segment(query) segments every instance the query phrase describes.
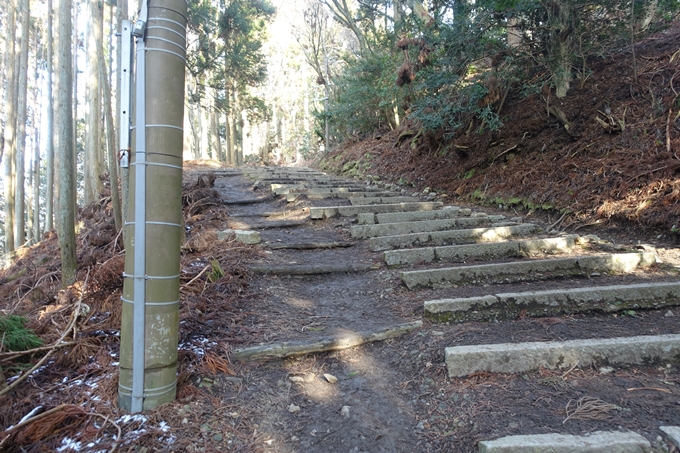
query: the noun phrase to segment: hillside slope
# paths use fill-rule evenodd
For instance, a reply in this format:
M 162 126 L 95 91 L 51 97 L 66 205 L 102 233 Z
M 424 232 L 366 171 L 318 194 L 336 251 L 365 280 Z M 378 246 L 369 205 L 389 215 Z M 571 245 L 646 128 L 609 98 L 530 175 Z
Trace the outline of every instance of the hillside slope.
M 326 170 L 352 175 L 378 175 L 385 180 L 446 193 L 455 200 L 472 200 L 485 203 L 566 212 L 561 227 L 566 228 L 586 225 L 592 223 L 623 224 L 677 237 L 680 211 L 680 106 L 677 101 L 680 90 L 680 24 L 676 23 L 671 28 L 648 37 L 636 44 L 637 78 L 635 83 L 632 54 L 629 47 L 589 60 L 590 76 L 583 82 L 575 80 L 567 98 L 558 100 L 545 86 L 542 92 L 526 96 L 521 95 L 521 87 L 512 87 L 500 114 L 504 125 L 496 132 L 478 132 L 481 125 L 478 121 L 448 141 L 434 134 L 422 134 L 414 123 L 405 123 L 397 130 L 344 146 L 325 157 L 319 165 Z

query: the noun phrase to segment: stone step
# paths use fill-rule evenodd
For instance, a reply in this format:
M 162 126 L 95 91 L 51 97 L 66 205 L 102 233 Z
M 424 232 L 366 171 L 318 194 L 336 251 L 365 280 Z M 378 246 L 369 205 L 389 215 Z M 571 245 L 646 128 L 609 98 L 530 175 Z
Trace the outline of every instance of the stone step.
M 636 252 L 632 253 L 612 254 L 537 260 L 530 260 L 505 263 L 498 263 L 412 271 L 406 271 L 401 273 L 402 282 L 410 289 L 425 287 L 438 288 L 456 285 L 462 285 L 482 283 L 504 283 L 543 280 L 551 278 L 570 277 L 606 273 L 628 273 L 642 267 L 647 267 L 656 263 L 656 258 L 654 252 Z
M 501 257 L 508 257 L 531 256 L 538 253 L 563 253 L 571 251 L 575 246 L 578 235 L 570 235 L 562 237 L 485 243 L 408 249 L 393 250 L 384 252 L 385 263 L 390 267 L 394 267 L 438 261 L 457 262 L 463 262 L 471 260 L 488 260 Z
M 305 197 L 310 200 L 317 200 L 334 198 L 345 199 L 371 197 L 375 194 L 380 194 L 381 197 L 391 197 L 398 198 L 398 194 L 387 192 L 360 192 L 357 191 L 353 192 L 328 192 L 296 193 L 287 193 L 285 196 L 287 202 L 293 202 L 301 197 Z
M 658 282 L 627 285 L 619 285 L 508 293 L 466 298 L 430 300 L 423 303 L 426 316 L 439 322 L 493 321 L 517 318 L 521 312 L 529 316 L 552 316 L 588 312 L 603 312 L 607 313 L 633 309 L 658 308 L 680 305 L 680 282 Z
M 384 190 L 377 187 L 365 186 L 320 187 L 314 186 L 308 187 L 299 185 L 295 186 L 279 187 L 279 184 L 272 184 L 272 190 L 276 195 L 299 194 L 313 194 L 317 193 L 321 194 L 330 193 L 369 193 L 373 194 L 378 193 L 384 193 Z
M 457 228 L 468 228 L 486 226 L 491 226 L 492 223 L 502 221 L 505 217 L 501 215 L 493 216 L 471 218 L 458 218 L 409 222 L 389 223 L 382 223 L 370 225 L 356 225 L 351 228 L 352 237 L 361 239 L 366 238 L 400 235 L 415 233 L 430 232 L 449 230 Z
M 608 432 L 598 431 L 583 436 L 567 435 L 553 433 L 547 434 L 509 436 L 490 441 L 479 441 L 478 448 L 478 453 L 645 453 L 651 451 L 651 444 L 646 438 L 634 432 Z
M 350 203 L 355 206 L 360 205 L 373 205 L 382 204 L 405 203 L 416 202 L 420 201 L 418 197 L 404 196 L 397 196 L 393 197 L 366 197 L 354 199 L 350 199 Z
M 680 427 L 676 426 L 660 426 L 660 430 L 664 432 L 677 448 L 680 448 Z
M 403 203 L 376 205 L 345 206 L 325 207 L 314 207 L 310 208 L 310 217 L 313 219 L 321 219 L 330 218 L 336 216 L 350 216 L 368 212 L 378 213 L 416 211 L 425 211 L 439 208 L 444 204 L 441 202 L 415 202 L 411 203 Z
M 289 178 L 263 178 L 258 180 L 262 184 L 317 184 L 321 185 L 336 184 L 351 184 L 347 180 L 322 176 L 314 176 L 310 177 L 302 176 L 298 177 L 294 175 Z M 354 183 L 354 185 L 362 185 L 359 183 Z
M 435 220 L 471 216 L 472 212 L 470 208 L 461 208 L 454 206 L 444 206 L 441 210 L 429 211 L 375 214 L 371 213 L 366 213 L 358 215 L 358 223 L 361 225 L 366 225 L 380 223 L 393 223 L 417 221 Z
M 371 238 L 369 244 L 372 251 L 384 251 L 389 250 L 429 244 L 437 246 L 476 242 L 495 242 L 514 237 L 526 236 L 540 232 L 541 228 L 534 224 L 519 224 L 519 225 L 444 231 L 432 232 L 415 233 L 400 235 Z
M 375 186 L 369 186 L 361 184 L 354 184 L 345 182 L 327 183 L 329 184 L 313 182 L 283 183 L 270 183 L 270 189 L 274 192 L 280 195 L 287 193 L 284 189 L 292 189 L 288 191 L 301 190 L 309 190 L 311 188 L 324 191 L 330 191 L 342 189 L 346 189 L 345 191 L 357 190 L 364 191 L 381 190 Z
M 450 377 L 463 377 L 479 372 L 504 373 L 523 373 L 541 368 L 556 369 L 569 369 L 575 366 L 587 367 L 600 364 L 614 365 L 640 365 L 671 361 L 676 361 L 680 354 L 680 335 L 674 334 L 665 335 L 624 337 L 605 339 L 584 339 L 559 342 L 537 342 L 494 344 L 449 347 L 445 349 L 445 361 Z

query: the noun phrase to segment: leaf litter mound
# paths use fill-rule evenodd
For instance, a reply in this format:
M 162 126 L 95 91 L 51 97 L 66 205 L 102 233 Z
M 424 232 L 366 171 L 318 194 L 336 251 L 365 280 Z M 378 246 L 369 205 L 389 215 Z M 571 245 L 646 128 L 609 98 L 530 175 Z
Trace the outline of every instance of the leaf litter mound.
M 546 85 L 541 92 L 524 97 L 519 86 L 512 86 L 503 106 L 496 102 L 503 124 L 498 131 L 490 132 L 480 120 L 468 119 L 466 126 L 449 138 L 445 138 L 445 131 L 423 133 L 417 124 L 407 121 L 399 128 L 356 143 L 349 143 L 328 155 L 321 164 L 323 168 L 351 175 L 378 175 L 387 180 L 420 188 L 428 187 L 459 199 L 521 208 L 553 210 L 563 214 L 562 228 L 579 228 L 593 224 L 617 224 L 675 234 L 680 227 L 680 62 L 680 24 L 676 23 L 669 29 L 648 37 L 636 44 L 637 83 L 633 71 L 633 57 L 629 47 L 587 61 L 591 74 L 585 81 L 575 80 L 567 97 L 557 100 Z
M 218 374 L 234 375 L 233 365 L 228 361 L 228 353 L 234 343 L 248 341 L 248 334 L 239 325 L 248 312 L 238 308 L 239 302 L 250 296 L 249 283 L 253 276 L 246 264 L 259 254 L 256 248 L 228 240 L 220 241 L 217 233 L 226 227 L 226 209 L 213 187 L 215 179 L 210 167 L 193 165 L 185 175 L 182 200 L 186 236 L 181 247 L 180 314 L 177 403 L 166 405 L 146 416 L 125 416 L 117 408 L 119 347 L 124 261 L 123 235 L 113 225 L 110 197 L 107 189 L 99 201 L 80 211 L 77 239 L 78 266 L 76 283 L 65 289 L 61 288 L 60 256 L 57 236 L 53 231 L 45 233 L 41 243 L 18 250 L 15 263 L 0 272 L 0 317 L 19 316 L 27 319 L 25 327 L 36 333 L 44 345 L 25 351 L 0 350 L 0 366 L 10 387 L 0 393 L 0 451 L 43 452 L 61 450 L 112 451 L 127 444 L 155 446 L 160 440 L 181 451 L 191 443 L 192 435 L 180 435 L 174 426 L 194 433 L 200 428 L 187 420 L 195 409 L 201 413 L 223 405 L 213 400 L 200 383 Z M 234 422 L 234 439 L 245 437 Z

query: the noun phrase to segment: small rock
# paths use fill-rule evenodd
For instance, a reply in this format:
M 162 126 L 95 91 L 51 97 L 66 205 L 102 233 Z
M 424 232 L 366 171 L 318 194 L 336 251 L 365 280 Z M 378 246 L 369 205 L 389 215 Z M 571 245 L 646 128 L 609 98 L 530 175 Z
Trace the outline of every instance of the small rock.
M 344 406 L 341 408 L 340 415 L 344 417 L 349 417 L 350 413 L 350 406 Z
M 273 445 L 274 441 L 274 439 L 271 439 L 264 442 L 264 443 L 269 446 Z
M 302 377 L 298 376 L 289 376 L 289 380 L 292 382 L 299 383 L 299 382 L 303 382 L 306 380 Z
M 206 424 L 204 424 L 200 426 L 200 431 L 205 433 L 208 432 L 212 430 L 210 426 Z
M 417 192 L 413 192 L 411 196 L 413 197 L 417 197 L 421 195 Z
M 334 384 L 338 382 L 337 376 L 336 378 L 335 376 L 325 373 L 324 376 L 329 383 Z
M 431 188 L 430 187 L 426 187 L 423 191 L 424 194 L 429 194 L 431 192 Z
M 182 420 L 182 424 L 188 424 L 188 420 L 187 418 L 183 418 Z
M 223 440 L 223 436 L 220 434 L 215 434 L 212 438 L 214 441 L 219 442 Z
M 417 425 L 416 428 L 416 430 L 424 430 L 424 424 L 421 420 Z
M 601 367 L 599 370 L 600 374 L 609 374 L 613 372 L 614 370 L 614 368 L 610 367 Z
M 511 429 L 515 429 L 519 428 L 519 423 L 515 422 L 510 422 L 508 426 Z
M 665 314 L 664 316 L 667 317 L 673 317 L 674 315 L 674 314 L 672 310 L 668 310 Z
M 316 379 L 316 375 L 314 373 L 310 372 L 306 374 L 304 378 L 304 381 L 309 383 L 314 381 Z
M 288 408 L 289 413 L 290 413 L 294 414 L 299 412 L 300 411 L 300 407 L 294 404 L 291 404 Z
M 298 437 L 294 435 L 294 436 L 291 437 L 291 441 L 295 442 L 299 440 L 299 437 Z

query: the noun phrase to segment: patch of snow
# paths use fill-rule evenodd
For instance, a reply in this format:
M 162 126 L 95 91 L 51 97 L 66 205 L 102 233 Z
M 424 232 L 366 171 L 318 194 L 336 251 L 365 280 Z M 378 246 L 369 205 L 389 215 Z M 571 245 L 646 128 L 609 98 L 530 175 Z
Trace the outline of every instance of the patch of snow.
M 82 443 L 69 438 L 66 438 L 62 439 L 62 446 L 58 448 L 57 449 L 58 452 L 68 451 L 66 450 L 80 451 L 82 447 Z
M 124 423 L 122 424 L 133 422 L 139 422 L 143 425 L 147 420 L 147 419 L 144 415 L 138 414 L 130 415 L 132 414 L 126 414 L 118 419 L 115 423 Z
M 166 422 L 162 421 L 161 421 L 159 427 L 160 430 L 165 433 L 166 431 L 167 433 L 170 429 L 170 427 Z
M 43 406 L 38 406 L 35 408 L 27 414 L 20 420 L 19 424 L 24 422 L 30 418 L 38 412 Z

